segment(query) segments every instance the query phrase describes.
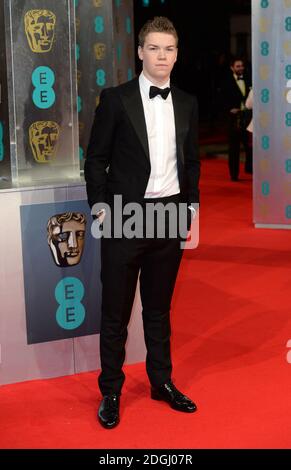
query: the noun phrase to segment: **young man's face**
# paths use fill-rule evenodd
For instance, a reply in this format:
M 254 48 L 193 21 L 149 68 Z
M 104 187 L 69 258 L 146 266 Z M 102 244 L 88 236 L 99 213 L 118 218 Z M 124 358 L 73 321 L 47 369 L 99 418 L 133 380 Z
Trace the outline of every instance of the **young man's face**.
M 143 71 L 146 77 L 156 85 L 162 85 L 168 81 L 170 74 L 177 59 L 177 52 L 176 39 L 172 34 L 156 32 L 152 32 L 147 35 L 143 47 L 139 46 L 138 51 L 139 58 L 143 61 Z

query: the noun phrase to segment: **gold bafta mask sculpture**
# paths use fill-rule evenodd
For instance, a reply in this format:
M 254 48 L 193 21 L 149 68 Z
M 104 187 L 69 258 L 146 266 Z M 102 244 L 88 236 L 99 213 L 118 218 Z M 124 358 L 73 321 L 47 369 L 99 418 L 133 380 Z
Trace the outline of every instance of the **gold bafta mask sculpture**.
M 283 191 L 286 196 L 289 197 L 291 196 L 291 186 L 290 182 L 285 181 L 283 184 Z
M 85 241 L 86 219 L 84 214 L 76 212 L 66 212 L 68 213 L 57 214 L 49 218 L 47 225 L 47 239 L 55 264 L 60 267 L 67 267 L 76 265 L 80 262 L 82 255 Z
M 56 152 L 60 131 L 60 127 L 56 122 L 50 121 L 37 121 L 32 124 L 29 129 L 29 138 L 30 144 L 35 160 L 39 163 L 48 163 L 54 159 Z
M 79 70 L 77 70 L 77 84 L 80 85 L 82 76 L 82 72 Z
M 56 17 L 54 13 L 48 10 L 30 10 L 26 12 L 24 17 L 25 29 L 26 36 L 31 50 L 36 53 L 44 53 L 49 52 L 52 48 L 54 37 L 55 28 L 56 22 Z
M 290 136 L 287 134 L 283 136 L 283 147 L 286 151 L 290 152 L 291 150 L 291 136 Z
M 82 123 L 79 119 L 78 124 L 80 138 L 81 137 L 83 136 L 83 131 L 84 133 L 85 125 L 83 121 Z
M 259 122 L 262 128 L 267 128 L 269 126 L 270 122 L 270 115 L 269 113 L 264 111 L 259 113 Z
M 81 21 L 80 18 L 76 17 L 75 22 L 75 26 L 77 34 L 78 33 L 80 32 Z
M 261 173 L 265 173 L 269 171 L 270 167 L 270 161 L 267 159 L 261 159 L 259 162 L 259 166 Z
M 102 43 L 95 43 L 94 46 L 94 51 L 96 60 L 103 60 L 106 55 L 106 44 Z
M 261 80 L 267 80 L 269 77 L 269 66 L 266 64 L 261 64 L 259 68 L 259 72 Z
M 100 8 L 102 5 L 102 0 L 93 0 L 93 6 L 97 8 Z
M 283 47 L 284 53 L 288 56 L 290 56 L 291 54 L 291 41 L 287 41 L 289 40 L 283 42 Z
M 259 29 L 261 33 L 266 33 L 268 31 L 270 24 L 270 20 L 268 18 L 262 17 L 259 20 Z

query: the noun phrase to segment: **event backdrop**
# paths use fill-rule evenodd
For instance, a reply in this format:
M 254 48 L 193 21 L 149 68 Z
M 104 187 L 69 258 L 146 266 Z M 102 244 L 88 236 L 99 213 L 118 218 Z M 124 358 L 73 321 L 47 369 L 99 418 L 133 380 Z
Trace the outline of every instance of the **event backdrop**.
M 77 61 L 78 99 L 79 133 L 80 145 L 79 150 L 81 170 L 83 169 L 86 150 L 95 110 L 99 102 L 99 97 L 103 88 L 117 85 L 133 78 L 134 70 L 134 45 L 133 22 L 133 0 L 75 0 L 76 12 L 76 21 L 77 43 L 76 47 Z
M 11 173 L 10 156 L 9 133 L 9 125 L 8 102 L 7 80 L 6 69 L 6 55 L 5 38 L 4 15 L 4 8 L 2 3 L 0 3 L 0 187 L 11 186 Z
M 254 218 L 255 226 L 263 226 L 291 228 L 291 0 L 252 0 L 252 22 L 254 110 Z
M 133 48 L 132 0 L 0 0 L 0 61 L 1 69 L 0 130 L 0 177 L 9 178 L 12 169 L 13 182 L 0 180 L 0 217 L 6 229 L 0 231 L 0 287 L 2 308 L 0 318 L 0 384 L 9 383 L 38 378 L 51 377 L 98 369 L 100 365 L 99 348 L 99 336 L 101 301 L 99 241 L 92 238 L 90 229 L 92 220 L 86 198 L 85 184 L 80 175 L 80 160 L 84 155 L 95 109 L 102 89 L 126 81 L 133 76 L 134 57 Z M 145 360 L 145 347 L 143 338 L 140 296 L 137 289 L 129 329 L 126 362 L 130 363 Z M 80 136 L 82 149 L 79 153 L 78 128 L 78 115 L 80 119 Z M 77 29 L 78 43 L 74 37 Z M 78 14 L 75 22 L 75 10 Z
M 73 0 L 5 0 L 0 3 L 4 4 L 9 108 L 10 124 L 10 145 L 13 183 L 19 186 L 23 185 L 73 179 L 79 177 L 78 135 L 77 129 L 76 94 L 75 29 Z
M 24 205 L 20 207 L 25 305 L 28 344 L 99 333 L 100 329 L 101 307 L 100 256 L 100 241 L 93 238 L 91 234 L 92 217 L 86 201 L 69 201 L 55 203 Z

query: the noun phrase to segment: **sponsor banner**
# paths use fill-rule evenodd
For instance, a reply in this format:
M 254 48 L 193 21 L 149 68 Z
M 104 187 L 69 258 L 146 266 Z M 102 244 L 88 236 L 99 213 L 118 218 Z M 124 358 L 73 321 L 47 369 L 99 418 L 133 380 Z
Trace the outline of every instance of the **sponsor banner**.
M 253 26 L 253 74 L 254 96 L 254 188 L 254 222 L 258 224 L 271 225 L 275 224 L 286 226 L 291 224 L 291 0 L 253 0 L 252 4 Z
M 101 304 L 100 257 L 100 241 L 93 238 L 91 234 L 92 217 L 86 201 L 70 201 L 66 202 L 26 205 L 20 207 L 25 299 L 28 344 L 37 343 L 100 333 Z
M 75 45 L 73 1 L 39 0 L 6 0 L 6 23 L 10 25 L 11 35 L 6 43 L 11 59 L 8 72 L 11 78 L 10 95 L 10 113 L 13 117 L 15 130 L 15 153 L 13 165 L 13 178 L 17 184 L 37 183 L 43 181 L 58 181 L 79 176 L 78 136 L 77 131 Z
M 76 22 L 76 48 L 77 70 L 78 104 L 79 132 L 79 148 L 80 168 L 84 168 L 84 160 L 96 107 L 99 103 L 100 93 L 105 88 L 117 85 L 133 78 L 134 72 L 133 14 L 133 0 L 85 0 L 75 0 Z

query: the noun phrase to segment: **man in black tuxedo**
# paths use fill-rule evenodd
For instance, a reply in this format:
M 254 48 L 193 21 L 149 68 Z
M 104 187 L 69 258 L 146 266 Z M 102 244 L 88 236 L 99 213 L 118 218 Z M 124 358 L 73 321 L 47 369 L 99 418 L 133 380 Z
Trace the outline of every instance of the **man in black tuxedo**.
M 229 148 L 228 152 L 229 158 L 229 172 L 232 181 L 238 181 L 239 174 L 240 154 L 240 146 L 242 142 L 245 152 L 245 173 L 252 173 L 252 148 L 250 144 L 248 133 L 246 129 L 251 118 L 249 110 L 246 109 L 245 102 L 249 92 L 251 84 L 247 76 L 244 74 L 245 70 L 244 61 L 238 57 L 232 57 L 230 64 L 230 72 L 227 76 L 222 86 L 224 102 L 228 120 L 228 130 Z
M 107 215 L 108 207 L 114 212 L 116 197 L 122 196 L 122 207 L 129 203 L 138 203 L 143 212 L 142 219 L 137 222 L 145 229 L 144 215 L 149 205 L 159 203 L 165 206 L 169 203 L 179 210 L 180 204 L 185 202 L 189 227 L 193 205 L 199 202 L 198 184 L 200 169 L 197 138 L 198 124 L 197 102 L 195 98 L 174 87 L 169 88 L 170 74 L 177 57 L 177 33 L 172 23 L 165 17 L 156 17 L 144 25 L 139 34 L 138 54 L 143 63 L 143 70 L 139 77 L 119 86 L 103 90 L 95 115 L 85 163 L 85 175 L 89 205 L 93 207 L 97 202 L 99 209 L 96 215 L 104 226 L 108 217 L 114 218 L 114 214 Z M 140 271 L 140 288 L 145 341 L 147 350 L 146 369 L 151 385 L 151 398 L 168 402 L 173 409 L 186 412 L 194 412 L 197 406 L 176 388 L 171 379 L 172 367 L 170 349 L 170 304 L 182 253 L 180 237 L 159 237 L 156 229 L 153 237 L 102 236 L 101 243 L 102 315 L 100 339 L 101 373 L 99 377 L 99 386 L 103 397 L 98 412 L 99 421 L 106 429 L 118 425 L 121 389 L 125 378 L 122 369 L 124 360 L 128 326 L 138 278 Z M 168 234 L 169 219 L 165 217 L 165 229 Z M 129 219 L 123 215 L 123 222 Z

